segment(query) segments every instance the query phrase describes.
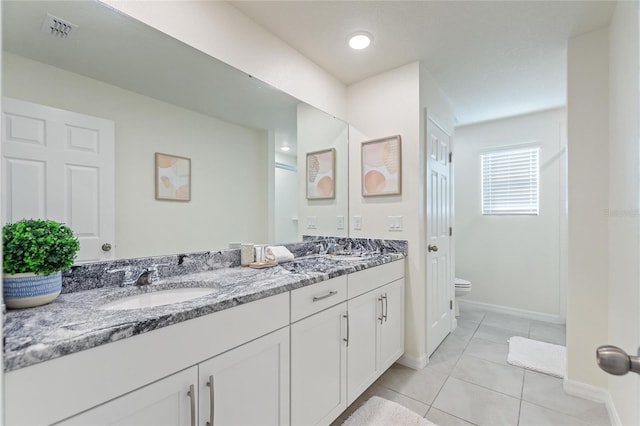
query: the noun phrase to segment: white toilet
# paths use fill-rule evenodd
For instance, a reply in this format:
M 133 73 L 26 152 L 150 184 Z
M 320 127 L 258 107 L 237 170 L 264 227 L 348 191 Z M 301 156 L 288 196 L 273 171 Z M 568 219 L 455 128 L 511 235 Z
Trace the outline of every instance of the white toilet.
M 455 309 L 455 316 L 460 316 L 458 303 L 457 299 L 466 295 L 471 291 L 472 285 L 470 281 L 456 277 L 454 281 L 455 289 L 455 301 L 454 305 Z

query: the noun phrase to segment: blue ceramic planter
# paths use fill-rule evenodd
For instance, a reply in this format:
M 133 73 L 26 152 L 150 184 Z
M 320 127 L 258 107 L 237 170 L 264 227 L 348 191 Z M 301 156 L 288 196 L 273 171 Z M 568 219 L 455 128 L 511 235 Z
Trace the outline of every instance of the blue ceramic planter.
M 49 275 L 36 275 L 32 273 L 8 274 L 3 274 L 3 292 L 4 302 L 8 308 L 16 309 L 32 307 L 46 304 L 51 302 L 57 298 L 61 291 L 62 285 L 62 279 L 61 272 Z

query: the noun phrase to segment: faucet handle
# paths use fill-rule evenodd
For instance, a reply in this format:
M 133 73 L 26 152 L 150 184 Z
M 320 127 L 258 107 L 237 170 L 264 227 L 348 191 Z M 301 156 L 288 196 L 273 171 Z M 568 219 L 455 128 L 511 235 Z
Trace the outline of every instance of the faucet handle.
M 144 278 L 147 284 L 153 284 L 159 280 L 159 275 L 158 266 L 167 265 L 169 264 L 155 264 L 150 266 L 146 267 L 139 278 L 138 278 L 137 282 L 140 286 L 140 278 Z
M 127 267 L 123 268 L 119 268 L 105 271 L 110 274 L 118 272 L 124 272 L 123 279 L 121 283 L 120 282 L 120 287 L 123 287 L 135 283 L 135 280 L 133 278 L 133 273 L 131 269 Z

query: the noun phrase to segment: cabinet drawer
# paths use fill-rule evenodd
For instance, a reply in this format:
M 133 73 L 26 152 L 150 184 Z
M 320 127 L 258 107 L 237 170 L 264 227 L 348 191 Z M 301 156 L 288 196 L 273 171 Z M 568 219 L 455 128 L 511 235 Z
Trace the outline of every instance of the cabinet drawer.
M 404 277 L 405 260 L 399 260 L 371 268 L 348 275 L 348 299 L 353 298 L 386 284 Z
M 346 300 L 347 292 L 347 276 L 345 275 L 295 290 L 291 292 L 291 322 L 295 322 L 305 317 L 325 309 Z

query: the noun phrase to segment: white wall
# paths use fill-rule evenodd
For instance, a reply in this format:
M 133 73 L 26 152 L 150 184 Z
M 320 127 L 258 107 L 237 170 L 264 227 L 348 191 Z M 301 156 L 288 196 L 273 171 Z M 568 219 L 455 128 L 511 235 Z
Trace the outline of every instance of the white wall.
M 417 359 L 424 358 L 425 349 L 424 262 L 419 253 L 419 204 L 421 184 L 419 146 L 420 111 L 419 106 L 419 63 L 413 63 L 348 86 L 348 120 L 350 124 L 349 157 L 349 192 L 350 236 L 408 240 L 408 254 L 405 273 L 405 319 L 405 355 Z M 401 134 L 402 178 L 402 194 L 378 197 L 361 197 L 361 142 Z M 403 231 L 388 231 L 388 215 L 403 215 Z M 352 218 L 356 215 L 362 216 L 362 230 L 354 230 Z
M 638 1 L 630 1 L 617 4 L 610 27 L 610 128 L 609 181 L 609 317 L 608 338 L 606 342 L 622 348 L 634 356 L 640 343 L 640 159 L 639 142 L 640 138 L 639 105 L 639 58 Z M 622 425 L 640 425 L 640 377 L 630 374 L 625 376 L 608 376 L 609 388 Z
M 456 169 L 455 183 L 456 191 L 456 219 L 454 230 L 456 249 L 456 276 L 472 281 L 473 289 L 464 299 L 550 315 L 560 319 L 560 207 L 561 198 L 560 165 L 564 158 L 561 146 L 560 130 L 565 120 L 565 108 L 553 110 L 456 128 L 456 145 L 454 154 Z M 481 209 L 481 154 L 494 149 L 523 146 L 540 146 L 539 216 L 483 216 Z
M 351 183 L 349 178 L 348 147 L 350 143 L 347 124 L 328 115 L 308 105 L 300 103 L 297 110 L 298 178 L 298 212 L 299 216 L 298 227 L 299 239 L 304 235 L 311 235 L 344 237 L 348 236 L 348 189 Z M 335 158 L 334 181 L 335 197 L 331 199 L 307 199 L 307 191 L 306 154 L 313 152 L 329 149 L 335 149 Z M 316 223 L 316 228 L 311 230 L 308 226 L 308 217 L 315 217 Z M 337 225 L 337 216 L 342 216 L 344 220 L 344 228 L 338 229 Z
M 426 276 L 424 246 L 424 187 L 425 165 L 423 129 L 424 108 L 428 108 L 440 114 L 441 122 L 453 124 L 453 116 L 449 102 L 437 85 L 419 64 L 415 62 L 361 81 L 348 87 L 349 155 L 349 194 L 350 236 L 392 239 L 403 239 L 408 241 L 408 254 L 405 275 L 406 292 L 405 339 L 405 362 L 414 366 L 424 365 L 427 361 L 426 348 Z M 378 197 L 363 197 L 361 193 L 361 142 L 368 140 L 397 135 L 401 135 L 402 179 L 402 194 Z M 403 216 L 403 231 L 388 231 L 388 216 Z M 362 230 L 353 230 L 353 219 L 356 215 L 362 217 Z
M 607 383 L 606 374 L 597 367 L 593 354 L 597 347 L 607 342 L 608 332 L 608 251 L 609 247 L 608 230 L 609 223 L 605 212 L 609 204 L 609 33 L 606 28 L 569 39 L 568 45 L 567 114 L 568 150 L 568 254 L 567 339 L 568 379 L 574 381 L 603 388 Z
M 116 135 L 115 159 L 116 257 L 122 258 L 226 248 L 229 242 L 248 240 L 267 242 L 267 137 L 265 133 L 231 124 L 22 57 L 3 52 L 3 94 L 7 96 L 109 119 L 115 121 Z M 192 158 L 192 193 L 190 202 L 157 201 L 154 197 L 154 152 L 162 152 Z
M 335 116 L 344 119 L 346 115 L 346 87 L 341 82 L 271 33 L 267 31 L 229 4 L 222 1 L 167 1 L 147 0 L 143 1 L 121 0 L 100 0 L 105 3 L 165 33 L 277 88 L 295 97 Z

